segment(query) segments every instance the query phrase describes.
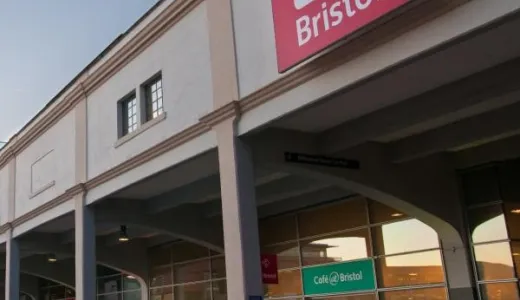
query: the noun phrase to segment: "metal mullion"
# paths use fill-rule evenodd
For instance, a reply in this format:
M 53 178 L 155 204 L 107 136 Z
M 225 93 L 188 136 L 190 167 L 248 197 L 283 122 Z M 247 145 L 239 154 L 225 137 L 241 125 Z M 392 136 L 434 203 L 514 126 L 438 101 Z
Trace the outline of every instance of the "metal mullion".
M 439 237 L 439 245 L 441 248 L 441 258 L 442 266 L 444 277 L 444 281 L 446 286 L 445 291 L 447 299 L 450 300 L 451 297 L 449 292 L 450 288 L 450 286 L 448 278 L 447 270 L 446 266 L 446 262 L 444 253 L 445 249 L 444 249 L 442 240 Z
M 371 254 L 371 258 L 373 263 L 373 270 L 375 286 L 375 296 L 376 300 L 379 300 L 379 284 L 376 258 L 376 251 L 373 237 L 373 233 L 371 223 L 370 206 L 369 201 L 366 197 L 365 200 L 365 214 L 366 212 L 368 226 L 369 240 Z
M 300 274 L 301 286 L 301 293 L 302 297 L 305 297 L 304 293 L 303 276 L 303 253 L 301 245 L 299 227 L 300 222 L 299 218 L 299 214 L 295 214 L 295 219 L 296 233 L 298 252 L 298 258 Z
M 434 283 L 436 284 L 425 284 L 409 286 L 405 286 L 393 287 L 383 288 L 379 289 L 379 292 L 388 292 L 397 291 L 416 290 L 425 289 L 446 287 L 446 284 L 438 283 Z
M 385 254 L 376 256 L 375 257 L 379 259 L 380 258 L 384 258 L 400 256 L 414 254 L 420 253 L 437 251 L 437 250 L 442 252 L 442 248 L 427 248 L 429 249 L 425 249 L 410 251 L 398 253 L 394 253 L 386 255 Z

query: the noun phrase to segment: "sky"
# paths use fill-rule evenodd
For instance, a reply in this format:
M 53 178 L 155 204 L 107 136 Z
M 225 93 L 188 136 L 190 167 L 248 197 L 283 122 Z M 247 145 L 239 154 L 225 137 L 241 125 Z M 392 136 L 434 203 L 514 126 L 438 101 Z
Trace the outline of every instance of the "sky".
M 48 102 L 114 39 L 129 27 L 152 6 L 158 1 L 155 0 L 0 0 L 0 142 L 5 141 L 22 127 Z

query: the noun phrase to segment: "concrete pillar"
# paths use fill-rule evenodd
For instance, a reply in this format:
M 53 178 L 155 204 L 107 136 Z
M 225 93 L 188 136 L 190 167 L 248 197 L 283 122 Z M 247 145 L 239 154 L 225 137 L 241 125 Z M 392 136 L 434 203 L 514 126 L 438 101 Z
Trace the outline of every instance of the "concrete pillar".
M 228 299 L 247 299 L 251 296 L 263 296 L 263 291 L 260 263 L 260 250 L 258 232 L 257 210 L 255 196 L 254 176 L 252 160 L 249 152 L 243 142 L 235 136 L 235 126 L 234 121 L 230 120 L 220 124 L 215 127 L 217 135 L 219 157 L 223 223 L 224 233 L 224 240 L 226 263 Z
M 450 241 L 441 240 L 443 251 L 444 264 L 449 290 L 450 299 L 478 299 L 476 291 L 473 285 L 474 283 L 468 280 L 468 278 L 472 278 L 472 268 L 470 262 L 468 248 L 457 247 L 458 243 L 454 244 Z
M 78 300 L 96 300 L 96 266 L 95 221 L 94 214 L 91 208 L 87 207 L 85 204 L 85 198 L 82 193 L 75 198 L 75 276 L 76 298 Z
M 20 252 L 19 245 L 18 241 L 14 238 L 12 234 L 13 230 L 9 229 L 7 233 L 8 237 L 6 243 L 6 262 L 5 285 L 5 299 L 14 300 L 18 300 L 20 291 Z

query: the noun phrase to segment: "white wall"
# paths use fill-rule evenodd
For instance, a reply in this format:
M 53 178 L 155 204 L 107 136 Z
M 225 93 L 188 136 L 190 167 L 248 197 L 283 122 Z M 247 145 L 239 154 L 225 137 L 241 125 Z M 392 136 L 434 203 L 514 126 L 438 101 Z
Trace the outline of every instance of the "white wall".
M 277 66 L 276 52 L 271 0 L 255 1 L 232 0 L 237 58 L 237 64 L 239 79 L 240 96 L 243 97 L 261 88 L 279 77 Z
M 5 224 L 3 223 L 7 222 L 8 216 L 8 184 L 9 186 L 8 177 L 8 169 L 7 165 L 1 168 L 0 169 L 0 224 Z
M 64 193 L 68 189 L 74 185 L 75 147 L 75 123 L 74 112 L 71 111 L 31 144 L 27 148 L 17 155 L 16 166 L 16 183 L 15 216 L 18 217 Z
M 199 118 L 212 110 L 212 88 L 207 25 L 205 3 L 202 3 L 117 74 L 92 94 L 88 97 L 88 178 L 92 178 L 106 171 L 197 122 Z M 114 147 L 118 139 L 117 122 L 117 102 L 134 89 L 158 72 L 162 70 L 164 106 L 167 115 L 166 119 L 119 146 Z

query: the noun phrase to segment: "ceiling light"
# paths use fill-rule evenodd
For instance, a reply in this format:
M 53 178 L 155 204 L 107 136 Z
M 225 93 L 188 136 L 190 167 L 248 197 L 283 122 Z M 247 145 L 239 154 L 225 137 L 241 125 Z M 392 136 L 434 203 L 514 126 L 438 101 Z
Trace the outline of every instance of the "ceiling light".
M 410 273 L 407 275 L 412 276 L 418 276 L 418 274 L 416 273 Z
M 400 217 L 404 215 L 401 213 L 394 213 L 390 215 L 393 217 Z
M 520 256 L 520 253 L 515 252 L 514 254 L 513 252 L 513 256 Z
M 128 242 L 129 240 L 128 234 L 127 233 L 127 229 L 125 225 L 121 225 L 120 229 L 120 233 L 119 240 L 121 242 Z
M 47 259 L 48 262 L 53 263 L 57 261 L 57 258 L 55 254 L 50 254 Z
M 127 275 L 126 278 L 129 279 L 135 279 L 135 277 L 131 275 Z
M 520 214 L 520 208 L 515 208 L 517 209 L 513 209 L 512 208 L 511 213 L 516 214 Z

